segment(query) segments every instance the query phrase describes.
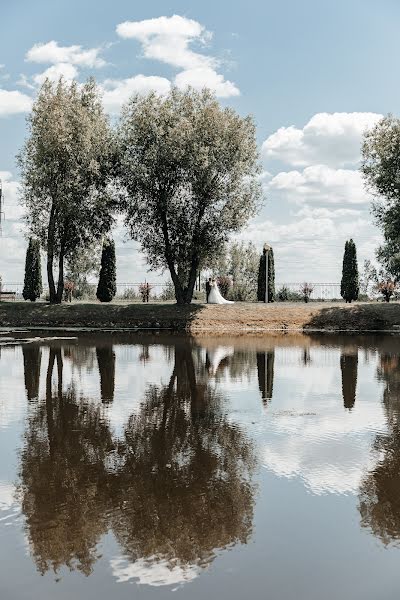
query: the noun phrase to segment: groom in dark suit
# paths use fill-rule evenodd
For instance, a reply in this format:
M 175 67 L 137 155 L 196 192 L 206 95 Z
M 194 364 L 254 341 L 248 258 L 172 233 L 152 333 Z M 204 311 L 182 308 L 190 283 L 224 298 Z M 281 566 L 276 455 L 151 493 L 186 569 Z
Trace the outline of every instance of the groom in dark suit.
M 208 300 L 211 289 L 211 278 L 209 278 L 206 282 L 206 301 L 208 304 Z

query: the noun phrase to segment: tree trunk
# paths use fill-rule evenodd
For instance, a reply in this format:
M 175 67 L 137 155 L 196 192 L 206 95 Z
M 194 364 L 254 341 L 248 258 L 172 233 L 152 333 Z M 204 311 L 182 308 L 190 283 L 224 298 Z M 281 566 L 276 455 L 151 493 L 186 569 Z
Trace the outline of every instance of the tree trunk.
M 59 269 L 57 289 L 56 298 L 55 303 L 60 304 L 61 304 L 63 296 L 64 290 L 64 258 L 63 249 L 60 250 L 59 261 Z
M 196 281 L 199 265 L 199 261 L 196 256 L 192 261 L 188 279 L 188 284 L 184 291 L 184 304 L 190 304 L 192 300 Z
M 56 291 L 53 272 L 54 252 L 55 223 L 55 215 L 56 211 L 53 202 L 50 214 L 48 230 L 47 249 L 47 273 L 49 289 L 50 303 L 52 304 L 56 303 Z

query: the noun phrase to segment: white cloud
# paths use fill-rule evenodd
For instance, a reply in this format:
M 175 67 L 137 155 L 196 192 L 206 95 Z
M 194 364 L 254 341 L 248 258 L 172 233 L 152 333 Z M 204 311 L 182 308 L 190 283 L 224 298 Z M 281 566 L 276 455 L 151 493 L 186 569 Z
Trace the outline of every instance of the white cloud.
M 36 44 L 27 52 L 26 57 L 27 62 L 56 64 L 61 63 L 68 63 L 82 67 L 98 68 L 103 67 L 106 63 L 99 55 L 101 48 L 83 49 L 81 45 L 59 46 L 57 42 L 53 40 L 43 44 Z
M 361 175 L 358 170 L 344 169 L 335 169 L 323 164 L 308 166 L 301 171 L 297 170 L 280 172 L 271 179 L 267 185 L 267 190 L 277 191 L 281 197 L 283 193 L 288 200 L 296 203 L 315 202 L 322 204 L 365 204 L 370 202 L 371 198 L 365 191 Z
M 11 91 L 5 90 L 0 88 L 0 117 L 4 116 L 8 116 L 20 113 L 28 112 L 31 108 L 32 104 L 32 99 L 27 95 L 15 90 Z
M 228 80 L 225 80 L 223 76 L 211 68 L 207 67 L 197 67 L 199 68 L 190 69 L 183 71 L 175 77 L 175 83 L 179 88 L 184 89 L 189 86 L 198 89 L 202 89 L 206 87 L 213 90 L 218 97 L 229 97 L 241 95 L 235 84 Z
M 39 74 L 33 75 L 33 80 L 37 85 L 41 85 L 46 79 L 48 79 L 53 82 L 57 82 L 62 76 L 66 81 L 71 81 L 76 78 L 78 74 L 78 70 L 73 64 L 65 63 L 59 63 L 50 67 L 43 72 Z
M 171 85 L 169 80 L 163 77 L 153 76 L 138 75 L 134 77 L 121 80 L 106 80 L 102 83 L 103 93 L 103 102 L 106 110 L 112 113 L 117 113 L 123 104 L 127 102 L 134 93 L 141 93 L 145 94 L 153 91 L 160 94 L 167 94 Z
M 302 166 L 319 163 L 338 167 L 357 163 L 360 156 L 360 146 L 363 133 L 374 125 L 383 117 L 379 114 L 366 112 L 355 112 L 351 113 L 316 113 L 301 130 L 293 126 L 280 128 L 265 140 L 262 147 L 265 158 L 273 158 L 297 166 Z
M 199 22 L 177 15 L 170 17 L 162 17 L 140 21 L 127 21 L 118 25 L 116 29 L 118 35 L 125 39 L 135 39 L 142 44 L 144 58 L 160 61 L 179 69 L 183 69 L 175 78 L 176 85 L 181 88 L 191 86 L 197 89 L 207 87 L 215 92 L 217 96 L 224 97 L 237 96 L 240 92 L 235 84 L 224 79 L 223 75 L 216 72 L 220 62 L 215 58 L 192 50 L 189 46 L 194 43 L 203 45 L 211 39 L 211 34 Z
M 162 17 L 140 21 L 131 22 L 127 21 L 118 25 L 116 30 L 118 35 L 123 38 L 129 38 L 139 40 L 143 47 L 143 53 L 146 58 L 161 61 L 178 68 L 189 69 L 201 67 L 211 67 L 216 65 L 215 59 L 192 51 L 188 45 L 194 41 L 204 42 L 211 36 L 201 24 L 196 21 L 177 15 L 170 17 Z
M 7 220 L 14 221 L 20 219 L 23 213 L 22 207 L 19 203 L 19 183 L 12 179 L 12 174 L 7 171 L 0 171 L 0 179 L 3 185 L 3 210 L 6 216 Z

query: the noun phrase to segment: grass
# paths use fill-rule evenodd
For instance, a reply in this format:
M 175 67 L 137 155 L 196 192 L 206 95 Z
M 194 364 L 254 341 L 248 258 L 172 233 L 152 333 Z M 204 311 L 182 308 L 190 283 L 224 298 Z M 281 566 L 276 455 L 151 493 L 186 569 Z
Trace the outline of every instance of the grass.
M 106 304 L 82 302 L 52 306 L 46 303 L 0 302 L 0 328 L 44 328 L 139 329 L 170 329 L 178 331 L 199 331 L 230 332 L 280 330 L 316 330 L 337 331 L 342 330 L 369 331 L 396 330 L 400 325 L 400 305 L 396 303 L 356 303 L 349 305 L 343 303 L 313 302 L 308 304 L 294 303 L 275 303 L 266 305 L 261 303 L 238 303 L 231 305 L 209 305 L 194 303 L 188 306 L 178 306 L 172 302 L 148 304 L 138 303 L 116 303 Z

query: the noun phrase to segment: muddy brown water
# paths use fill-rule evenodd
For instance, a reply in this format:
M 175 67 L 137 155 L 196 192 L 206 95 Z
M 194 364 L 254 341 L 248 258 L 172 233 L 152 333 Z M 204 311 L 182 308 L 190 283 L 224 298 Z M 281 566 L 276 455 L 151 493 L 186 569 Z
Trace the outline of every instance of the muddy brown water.
M 297 600 L 371 599 L 388 600 L 398 598 L 400 546 L 400 342 L 398 336 L 283 335 L 197 338 L 165 335 L 59 333 L 1 332 L 0 339 L 0 597 L 5 600 L 154 599 L 170 597 L 198 600 L 206 598 Z

